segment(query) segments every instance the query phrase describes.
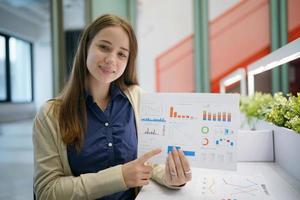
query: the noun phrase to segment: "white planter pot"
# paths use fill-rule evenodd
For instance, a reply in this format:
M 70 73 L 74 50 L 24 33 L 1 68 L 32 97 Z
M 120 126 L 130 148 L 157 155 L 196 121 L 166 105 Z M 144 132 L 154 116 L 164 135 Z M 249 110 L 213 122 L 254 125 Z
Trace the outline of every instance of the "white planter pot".
M 273 140 L 273 132 L 274 131 L 266 129 L 268 130 L 254 130 L 256 131 L 248 130 L 238 130 L 237 156 L 238 161 L 274 161 Z
M 300 134 L 299 134 L 292 130 L 283 127 L 279 127 L 269 122 L 268 122 L 261 120 L 255 119 L 255 124 L 253 124 L 253 128 L 257 130 L 273 130 L 274 138 L 274 158 L 276 163 L 280 166 L 288 173 L 295 178 L 300 181 Z
M 279 127 L 274 125 L 274 145 L 275 157 L 275 161 L 291 175 L 296 178 L 300 181 L 300 134 L 296 133 L 296 132 L 289 129 L 283 127 Z
M 262 120 L 257 119 L 255 124 L 254 126 L 256 127 L 253 127 L 257 130 L 274 130 L 276 126 L 272 123 Z
M 274 128 L 274 124 L 254 117 L 249 120 L 245 115 L 244 113 L 240 113 L 241 128 L 239 129 L 246 130 L 273 130 Z

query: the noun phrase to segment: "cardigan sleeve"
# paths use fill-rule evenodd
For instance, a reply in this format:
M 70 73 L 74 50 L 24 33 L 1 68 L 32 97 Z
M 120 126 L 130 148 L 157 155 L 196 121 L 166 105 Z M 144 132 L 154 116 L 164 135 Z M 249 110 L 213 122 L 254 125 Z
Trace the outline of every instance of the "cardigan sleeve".
M 34 189 L 37 199 L 55 199 L 59 200 L 72 199 L 95 199 L 117 192 L 122 191 L 127 189 L 122 173 L 122 165 L 115 166 L 98 172 L 99 173 L 90 173 L 75 177 L 74 176 L 65 174 L 63 167 L 62 157 L 59 148 L 60 143 L 57 141 L 61 140 L 58 131 L 58 129 L 49 111 L 49 102 L 39 111 L 34 120 L 33 131 L 34 159 Z

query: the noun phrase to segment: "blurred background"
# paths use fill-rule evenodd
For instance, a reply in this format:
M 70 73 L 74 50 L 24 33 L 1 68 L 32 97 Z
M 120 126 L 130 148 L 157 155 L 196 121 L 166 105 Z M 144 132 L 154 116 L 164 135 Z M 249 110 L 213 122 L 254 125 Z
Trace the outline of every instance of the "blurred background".
M 300 91 L 300 55 L 291 50 L 293 57 L 284 62 L 278 64 L 278 59 L 284 59 L 271 53 L 281 48 L 285 48 L 283 52 L 290 52 L 290 45 L 300 37 L 300 0 L 294 0 L 60 0 L 0 0 L 0 186 L 0 199 L 32 199 L 32 189 L 33 157 L 31 137 L 32 120 L 36 112 L 45 101 L 57 95 L 68 78 L 72 65 L 73 58 L 80 35 L 85 26 L 100 15 L 107 13 L 114 13 L 129 20 L 135 29 L 139 45 L 137 68 L 139 81 L 142 88 L 150 92 L 235 92 L 246 96 L 257 91 L 273 94 L 278 91 L 295 94 Z M 268 56 L 268 62 L 263 62 L 267 67 L 260 71 L 260 64 Z M 284 58 L 291 55 L 287 54 Z

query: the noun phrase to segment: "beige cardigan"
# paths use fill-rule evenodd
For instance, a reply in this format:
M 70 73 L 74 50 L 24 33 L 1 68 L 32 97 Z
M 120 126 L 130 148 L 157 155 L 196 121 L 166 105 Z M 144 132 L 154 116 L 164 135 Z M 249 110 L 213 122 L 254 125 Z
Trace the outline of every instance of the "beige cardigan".
M 34 121 L 33 130 L 34 158 L 34 189 L 37 199 L 59 199 L 63 200 L 70 199 L 94 199 L 98 198 L 127 189 L 122 174 L 121 164 L 95 173 L 91 173 L 83 174 L 78 177 L 73 177 L 68 161 L 66 147 L 62 140 L 57 119 L 54 118 L 50 107 L 52 102 L 46 102 L 38 113 Z M 140 88 L 137 86 L 132 86 L 124 92 L 133 106 L 136 122 L 138 122 L 139 116 L 139 104 Z M 152 175 L 152 179 L 164 185 L 164 165 L 153 165 L 154 169 Z M 173 187 L 167 186 L 171 188 L 176 188 L 178 187 Z

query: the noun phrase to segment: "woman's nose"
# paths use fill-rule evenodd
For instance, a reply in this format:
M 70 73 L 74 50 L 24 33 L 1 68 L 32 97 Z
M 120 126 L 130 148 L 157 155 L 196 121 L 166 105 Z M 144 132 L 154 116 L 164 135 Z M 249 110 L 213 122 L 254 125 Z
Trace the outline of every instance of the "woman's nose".
M 105 58 L 105 63 L 110 65 L 114 64 L 115 60 L 114 55 L 112 54 L 108 54 Z

